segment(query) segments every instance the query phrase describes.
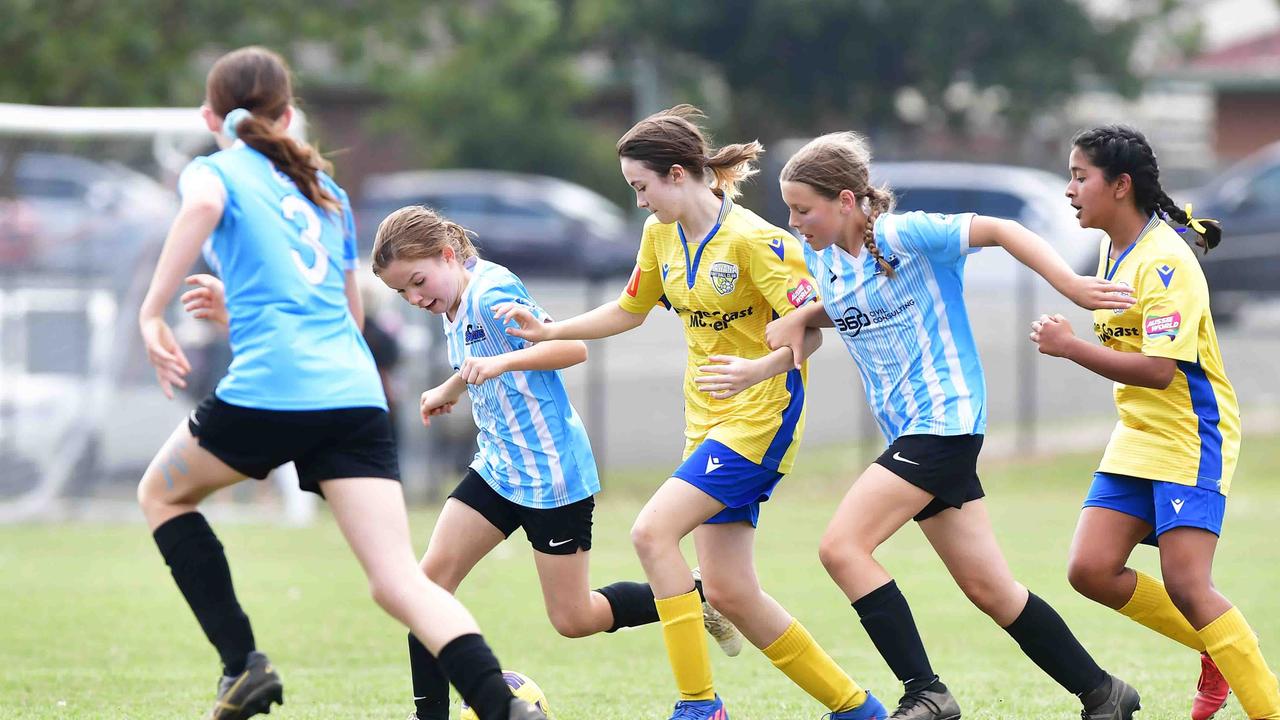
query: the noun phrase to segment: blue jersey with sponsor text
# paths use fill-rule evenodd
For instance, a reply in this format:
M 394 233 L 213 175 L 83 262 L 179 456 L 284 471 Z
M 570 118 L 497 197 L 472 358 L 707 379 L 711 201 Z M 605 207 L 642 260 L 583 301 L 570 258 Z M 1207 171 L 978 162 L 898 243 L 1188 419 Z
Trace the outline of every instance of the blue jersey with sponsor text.
M 806 263 L 819 285 L 819 296 L 858 368 L 871 409 L 884 436 L 890 443 L 904 434 L 956 435 L 985 433 L 986 393 L 984 376 L 963 299 L 963 268 L 969 248 L 968 235 L 972 214 L 944 215 L 916 212 L 880 215 L 873 230 L 880 251 L 896 272 L 891 279 L 864 248 L 856 258 L 836 244 L 817 252 L 806 244 Z
M 499 494 L 518 505 L 535 508 L 558 508 L 596 494 L 600 488 L 596 465 L 586 430 L 569 399 L 560 371 L 510 371 L 467 389 L 478 434 L 478 451 L 470 466 Z M 491 308 L 499 303 L 516 302 L 525 305 L 540 319 L 548 320 L 546 313 L 533 301 L 523 283 L 505 267 L 478 258 L 467 261 L 472 278 L 463 293 L 454 321 L 442 316 L 450 363 L 456 371 L 468 357 L 489 357 L 529 347 L 529 343 L 504 332 L 514 324 L 496 319 Z
M 345 192 L 328 176 L 319 172 L 320 183 L 342 204 L 340 212 L 329 212 L 311 202 L 267 157 L 240 141 L 228 149 L 192 161 L 181 175 L 180 189 L 197 180 L 197 174 L 211 174 L 224 188 L 225 202 L 221 220 L 204 246 L 205 259 L 224 282 L 233 360 L 214 393 L 226 403 L 250 408 L 287 411 L 366 407 L 387 408 L 381 383 L 370 352 L 350 312 L 345 288 L 346 270 L 356 268 L 356 241 L 351 210 Z

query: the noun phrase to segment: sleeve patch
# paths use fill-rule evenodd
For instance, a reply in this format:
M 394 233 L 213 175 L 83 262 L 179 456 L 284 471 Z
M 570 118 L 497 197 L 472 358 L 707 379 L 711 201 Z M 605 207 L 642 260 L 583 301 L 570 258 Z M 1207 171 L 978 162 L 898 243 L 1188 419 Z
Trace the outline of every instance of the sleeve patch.
M 1171 282 L 1176 268 L 1175 268 L 1165 264 L 1157 268 L 1156 271 L 1164 287 L 1167 289 Z
M 642 277 L 643 272 L 640 267 L 636 265 L 625 288 L 626 294 L 633 298 L 637 297 Z
M 807 278 L 800 278 L 796 285 L 788 289 L 787 293 L 787 297 L 792 306 L 798 308 L 814 299 L 816 295 L 813 285 Z
M 1145 322 L 1145 334 L 1150 338 L 1163 337 L 1176 338 L 1181 324 L 1181 314 L 1176 311 L 1170 314 L 1161 316 L 1147 316 Z

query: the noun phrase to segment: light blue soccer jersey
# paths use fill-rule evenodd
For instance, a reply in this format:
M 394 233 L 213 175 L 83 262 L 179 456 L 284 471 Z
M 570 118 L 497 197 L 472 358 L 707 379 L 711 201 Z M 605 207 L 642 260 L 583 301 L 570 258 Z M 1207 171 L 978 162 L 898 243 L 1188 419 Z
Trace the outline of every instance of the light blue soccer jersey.
M 233 360 L 214 393 L 226 403 L 250 408 L 288 411 L 387 406 L 381 383 L 370 352 L 350 312 L 345 291 L 345 270 L 356 268 L 356 242 L 352 215 L 346 193 L 321 172 L 321 182 L 342 205 L 341 213 L 330 213 L 312 203 L 263 155 L 239 141 L 230 148 L 192 161 L 180 177 L 180 189 L 194 181 L 199 173 L 213 173 L 226 191 L 221 221 L 203 247 L 206 260 L 224 282 Z
M 819 285 L 819 296 L 858 368 L 872 412 L 888 443 L 905 434 L 956 435 L 985 433 L 986 393 L 984 376 L 963 299 L 963 268 L 969 252 L 968 233 L 973 214 L 949 215 L 915 212 L 881 215 L 874 225 L 875 239 L 884 258 L 896 269 L 891 279 L 865 249 L 856 258 L 835 244 L 818 252 L 805 245 L 806 263 Z
M 467 388 L 478 433 L 478 451 L 471 466 L 499 494 L 517 504 L 534 508 L 557 508 L 596 494 L 600 488 L 597 470 L 587 433 L 568 397 L 560 371 L 513 371 Z M 443 316 L 450 362 L 456 371 L 467 357 L 489 357 L 528 347 L 529 343 L 504 332 L 511 325 L 495 318 L 491 307 L 504 301 L 525 304 L 540 319 L 547 320 L 546 314 L 532 299 L 521 280 L 503 266 L 479 259 L 467 261 L 473 277 L 463 293 L 454 322 Z

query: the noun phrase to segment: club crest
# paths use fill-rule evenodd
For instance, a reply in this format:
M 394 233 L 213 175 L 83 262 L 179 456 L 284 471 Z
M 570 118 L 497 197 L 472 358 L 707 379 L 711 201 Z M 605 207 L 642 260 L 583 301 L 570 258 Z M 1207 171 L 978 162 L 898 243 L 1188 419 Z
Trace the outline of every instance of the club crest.
M 739 270 L 737 266 L 725 261 L 717 261 L 710 266 L 709 275 L 713 287 L 719 295 L 727 295 L 735 289 L 737 280 L 739 276 Z

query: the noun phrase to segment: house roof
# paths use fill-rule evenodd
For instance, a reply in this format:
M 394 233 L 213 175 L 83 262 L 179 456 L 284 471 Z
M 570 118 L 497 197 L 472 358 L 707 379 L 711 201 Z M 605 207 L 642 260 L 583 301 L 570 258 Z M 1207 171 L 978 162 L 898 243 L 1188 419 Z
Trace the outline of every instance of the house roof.
M 1280 89 L 1280 30 L 1274 30 L 1264 34 L 1196 56 L 1178 68 L 1177 75 L 1182 78 L 1203 80 L 1219 89 L 1260 90 Z

